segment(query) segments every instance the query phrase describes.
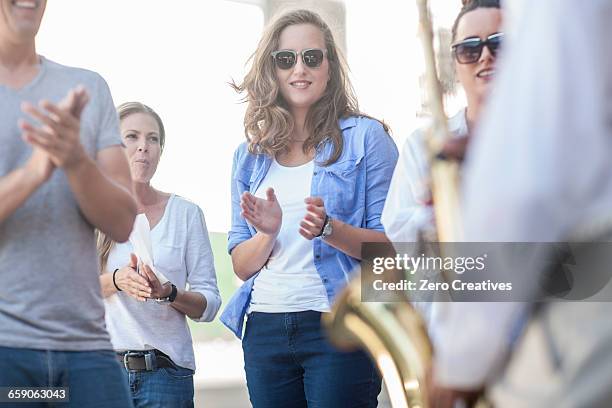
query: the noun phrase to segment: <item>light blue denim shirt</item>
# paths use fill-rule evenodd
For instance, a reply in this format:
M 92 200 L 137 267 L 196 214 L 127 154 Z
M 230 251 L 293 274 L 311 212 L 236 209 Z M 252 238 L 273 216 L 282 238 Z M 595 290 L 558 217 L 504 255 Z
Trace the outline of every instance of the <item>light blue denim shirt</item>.
M 332 143 L 322 142 L 316 153 L 311 188 L 311 196 L 321 197 L 329 216 L 356 227 L 384 231 L 380 219 L 389 186 L 398 157 L 398 151 L 394 142 L 378 121 L 369 118 L 352 116 L 340 120 L 339 125 L 342 131 L 343 141 L 342 154 L 336 162 L 327 166 L 322 166 L 332 153 Z M 242 242 L 254 236 L 257 231 L 241 216 L 240 199 L 244 191 L 254 193 L 266 175 L 272 161 L 272 157 L 262 154 L 252 154 L 248 152 L 247 143 L 242 143 L 235 152 L 233 161 L 231 194 L 232 200 L 232 224 L 228 239 L 228 252 Z M 349 280 L 359 261 L 328 245 L 319 237 L 312 240 L 314 264 L 326 289 L 330 303 Z M 246 280 L 230 300 L 219 319 L 241 339 L 245 314 L 249 305 L 254 281 L 257 277 L 258 273 Z

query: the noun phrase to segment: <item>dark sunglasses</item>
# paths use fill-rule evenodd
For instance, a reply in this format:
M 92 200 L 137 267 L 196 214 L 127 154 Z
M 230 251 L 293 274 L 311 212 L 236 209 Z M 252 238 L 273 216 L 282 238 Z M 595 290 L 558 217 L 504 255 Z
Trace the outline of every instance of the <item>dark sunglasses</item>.
M 284 70 L 292 68 L 297 62 L 297 52 L 293 50 L 279 50 L 271 53 L 277 67 Z M 310 68 L 318 68 L 322 63 L 327 50 L 317 49 L 313 48 L 311 49 L 305 49 L 300 52 L 303 63 Z
M 484 47 L 487 46 L 493 57 L 497 57 L 497 52 L 503 42 L 504 37 L 504 33 L 495 33 L 486 38 L 484 41 L 479 38 L 470 38 L 460 42 L 456 43 L 451 46 L 453 52 L 458 63 L 463 64 L 470 64 L 475 63 L 480 59 Z

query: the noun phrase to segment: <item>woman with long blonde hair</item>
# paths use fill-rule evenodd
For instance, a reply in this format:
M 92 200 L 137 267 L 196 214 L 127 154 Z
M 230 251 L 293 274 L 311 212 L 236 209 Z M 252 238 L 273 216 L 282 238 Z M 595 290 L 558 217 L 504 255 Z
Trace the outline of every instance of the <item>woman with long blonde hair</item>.
M 161 118 L 153 109 L 139 102 L 127 102 L 118 107 L 121 134 L 132 177 L 132 188 L 139 212 L 145 215 L 150 227 L 150 235 L 155 269 L 163 274 L 169 281 L 163 284 L 153 270 L 137 259 L 131 243 L 116 243 L 99 233 L 98 245 L 101 267 L 100 279 L 106 312 L 106 324 L 118 359 L 125 368 L 132 394 L 134 407 L 193 407 L 194 393 L 193 379 L 195 360 L 191 336 L 186 317 L 198 322 L 213 321 L 221 302 L 217 285 L 212 252 L 203 212 L 197 205 L 177 195 L 160 191 L 150 184 L 155 173 L 165 144 L 165 131 Z
M 334 298 L 350 278 L 361 257 L 361 245 L 365 242 L 386 241 L 380 217 L 398 152 L 384 124 L 360 113 L 347 73 L 347 68 L 328 26 L 316 13 L 297 9 L 275 19 L 266 30 L 252 58 L 252 66 L 241 84 L 234 85 L 236 90 L 243 93 L 248 104 L 245 120 L 246 141 L 235 151 L 232 174 L 232 222 L 228 247 L 236 275 L 244 282 L 223 313 L 222 320 L 238 337 L 242 337 L 248 389 L 253 407 L 375 407 L 382 380 L 364 352 L 345 353 L 335 350 L 326 340 L 320 324 L 321 315 L 329 311 Z M 248 314 L 244 336 L 242 332 L 244 317 Z

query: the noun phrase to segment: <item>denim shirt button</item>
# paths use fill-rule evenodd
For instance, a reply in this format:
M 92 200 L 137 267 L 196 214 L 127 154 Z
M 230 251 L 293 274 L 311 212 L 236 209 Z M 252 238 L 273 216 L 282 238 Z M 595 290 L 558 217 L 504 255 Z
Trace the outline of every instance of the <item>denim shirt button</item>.
M 327 278 L 323 278 L 322 281 L 324 283 L 328 283 L 328 279 Z
M 321 255 L 320 257 L 320 254 L 316 254 L 315 257 L 315 259 L 320 259 Z

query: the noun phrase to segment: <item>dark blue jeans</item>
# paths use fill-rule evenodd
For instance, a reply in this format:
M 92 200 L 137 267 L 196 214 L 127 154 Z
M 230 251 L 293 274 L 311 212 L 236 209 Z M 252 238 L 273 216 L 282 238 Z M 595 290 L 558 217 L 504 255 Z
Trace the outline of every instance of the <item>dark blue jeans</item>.
M 132 371 L 128 372 L 130 389 L 132 393 L 134 408 L 192 408 L 194 399 L 193 371 L 186 368 L 178 367 L 176 368 L 160 368 L 153 371 Z
M 56 404 L 38 403 L 28 403 L 0 404 L 1 407 L 31 408 L 53 407 L 98 408 L 132 408 L 132 404 L 125 374 L 116 359 L 114 352 L 109 350 L 75 352 L 69 351 L 50 351 L 0 347 L 0 387 L 69 387 L 69 403 Z
M 312 311 L 287 313 L 251 313 L 248 318 L 243 341 L 243 347 L 248 390 L 254 408 L 296 408 L 300 407 L 319 408 L 368 408 L 377 406 L 377 397 L 381 388 L 381 379 L 367 355 L 362 351 L 348 353 L 338 351 L 329 344 L 321 326 L 321 313 Z

